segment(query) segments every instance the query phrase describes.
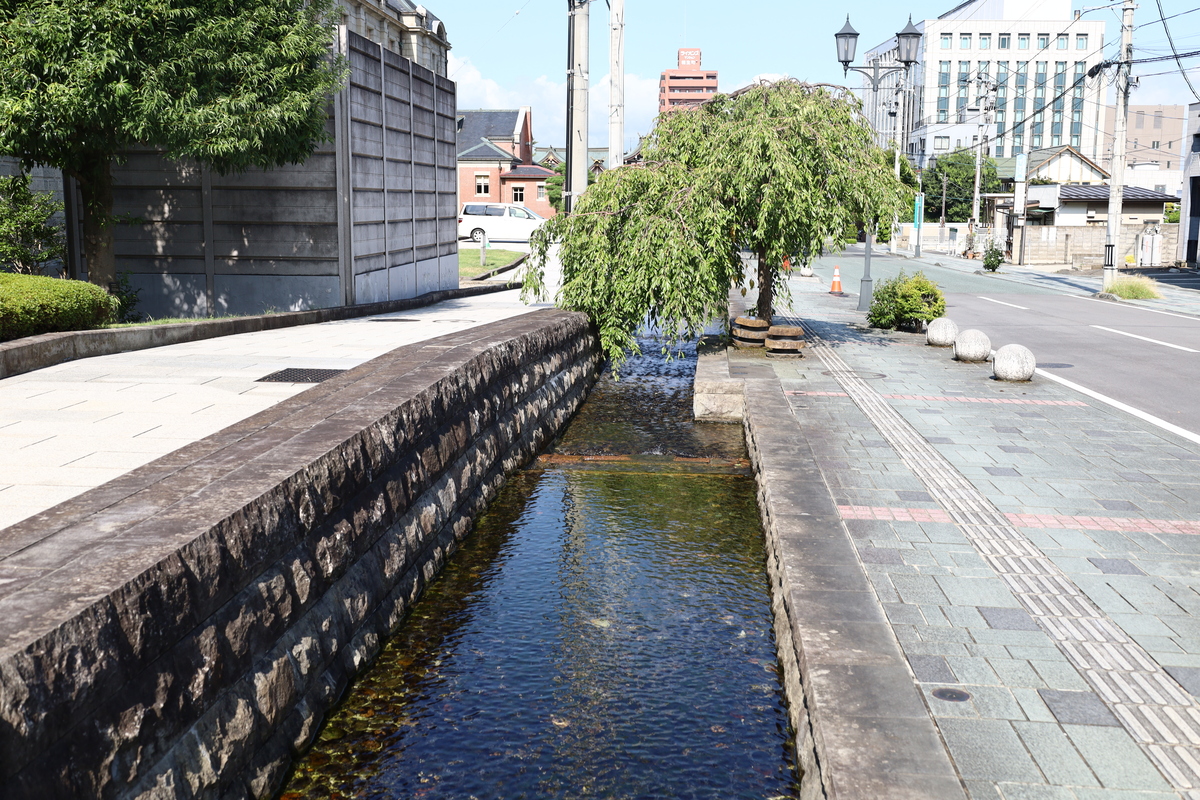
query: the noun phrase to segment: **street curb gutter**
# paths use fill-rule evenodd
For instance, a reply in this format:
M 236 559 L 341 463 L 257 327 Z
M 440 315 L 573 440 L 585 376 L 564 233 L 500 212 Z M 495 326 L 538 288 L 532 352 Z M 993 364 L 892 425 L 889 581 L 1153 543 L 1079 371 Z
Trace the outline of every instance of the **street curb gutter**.
M 145 349 L 224 336 L 342 320 L 419 308 L 447 300 L 503 291 L 514 288 L 506 283 L 436 291 L 413 298 L 358 305 L 224 319 L 207 319 L 166 325 L 51 333 L 0 343 L 0 379 L 78 359 Z

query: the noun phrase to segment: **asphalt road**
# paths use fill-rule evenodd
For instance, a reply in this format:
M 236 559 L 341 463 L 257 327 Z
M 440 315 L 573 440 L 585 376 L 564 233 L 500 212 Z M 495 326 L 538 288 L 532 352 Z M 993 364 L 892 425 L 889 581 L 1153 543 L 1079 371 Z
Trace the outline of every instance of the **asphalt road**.
M 990 337 L 994 349 L 1012 342 L 1031 348 L 1041 369 L 1200 436 L 1200 318 L 1091 299 L 1066 276 L 1039 277 L 1033 285 L 876 255 L 871 262 L 875 280 L 892 276 L 903 269 L 910 274 L 920 268 L 946 292 L 947 314 L 962 328 L 978 328 Z M 846 293 L 857 295 L 862 269 L 862 255 L 860 250 L 820 259 L 814 267 L 827 282 L 838 264 Z M 1191 288 L 1184 279 L 1174 282 L 1176 286 Z

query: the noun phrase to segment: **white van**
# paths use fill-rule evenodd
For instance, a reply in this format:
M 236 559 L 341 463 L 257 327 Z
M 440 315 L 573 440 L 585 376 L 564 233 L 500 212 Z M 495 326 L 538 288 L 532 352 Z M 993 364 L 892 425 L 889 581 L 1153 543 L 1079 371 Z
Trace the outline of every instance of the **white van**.
M 512 241 L 517 242 L 528 242 L 532 232 L 546 220 L 522 205 L 503 203 L 465 203 L 458 218 L 458 238 L 469 238 L 476 242 L 481 242 L 486 234 L 489 241 L 496 242 Z

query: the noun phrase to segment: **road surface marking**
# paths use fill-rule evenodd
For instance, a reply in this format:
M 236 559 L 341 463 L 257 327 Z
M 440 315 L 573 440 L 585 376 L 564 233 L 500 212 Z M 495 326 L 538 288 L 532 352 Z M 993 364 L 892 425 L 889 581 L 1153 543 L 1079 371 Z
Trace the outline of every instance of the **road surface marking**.
M 1200 352 L 1194 349 L 1131 333 L 1110 328 L 1098 325 L 1091 325 L 1091 327 L 1110 332 L 1153 343 L 1184 351 L 1193 353 Z
M 1170 312 L 1133 305 L 1127 305 L 1124 307 L 1145 311 L 1152 313 L 1156 313 L 1194 321 L 1198 320 L 1197 316 Z M 1086 300 L 1094 302 L 1105 303 L 1110 305 L 1114 302 L 1100 299 L 1071 294 L 1063 294 L 1063 296 Z
M 1029 310 L 1029 308 L 1001 301 L 986 297 L 980 296 L 976 296 L 980 299 L 999 304 L 1015 308 L 1022 310 Z
M 1052 380 L 1125 412 L 1190 441 L 1200 444 L 1200 435 L 1187 430 L 1145 412 L 1046 371 L 1038 368 L 1036 374 Z

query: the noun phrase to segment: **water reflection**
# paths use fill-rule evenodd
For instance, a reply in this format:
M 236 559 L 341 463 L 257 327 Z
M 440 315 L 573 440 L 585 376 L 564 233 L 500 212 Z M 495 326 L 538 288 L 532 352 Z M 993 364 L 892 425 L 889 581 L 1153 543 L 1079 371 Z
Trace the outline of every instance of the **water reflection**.
M 734 475 L 536 469 L 516 474 L 336 713 L 283 792 L 284 798 L 765 798 L 797 796 L 784 706 L 776 670 L 762 538 L 751 479 Z M 619 384 L 601 383 L 558 445 L 559 450 L 601 444 L 614 429 L 621 433 L 611 451 L 636 452 L 663 424 L 647 417 L 665 395 L 689 395 L 690 365 L 684 362 L 675 375 L 630 362 Z M 739 456 L 736 427 L 707 433 L 681 421 L 667 425 L 671 440 L 689 455 L 704 447 Z M 629 425 L 628 386 L 642 399 L 637 424 Z

